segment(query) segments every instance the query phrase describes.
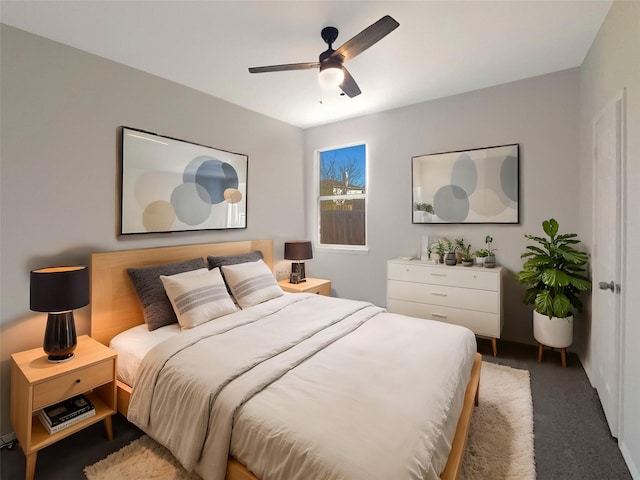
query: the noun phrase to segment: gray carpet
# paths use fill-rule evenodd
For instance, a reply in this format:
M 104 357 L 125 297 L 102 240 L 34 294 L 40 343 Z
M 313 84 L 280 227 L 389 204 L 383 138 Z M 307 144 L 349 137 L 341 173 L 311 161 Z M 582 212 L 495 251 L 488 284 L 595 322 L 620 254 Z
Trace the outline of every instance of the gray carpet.
M 498 342 L 498 357 L 493 358 L 489 341 L 480 340 L 479 350 L 488 361 L 530 371 L 533 401 L 536 467 L 538 480 L 572 479 L 581 480 L 619 480 L 632 479 L 618 449 L 616 441 L 610 436 L 596 392 L 591 387 L 585 373 L 576 356 L 572 354 L 568 356 L 566 369 L 561 369 L 559 353 L 546 352 L 542 363 L 537 363 L 537 351 L 535 347 L 505 342 Z M 142 435 L 141 431 L 127 422 L 122 416 L 116 414 L 113 425 L 114 439 L 111 443 L 106 440 L 102 423 L 97 424 L 40 451 L 38 455 L 35 480 L 84 480 L 83 468 L 98 461 Z M 24 479 L 25 459 L 22 450 L 2 448 L 0 456 L 0 479 L 5 480 Z

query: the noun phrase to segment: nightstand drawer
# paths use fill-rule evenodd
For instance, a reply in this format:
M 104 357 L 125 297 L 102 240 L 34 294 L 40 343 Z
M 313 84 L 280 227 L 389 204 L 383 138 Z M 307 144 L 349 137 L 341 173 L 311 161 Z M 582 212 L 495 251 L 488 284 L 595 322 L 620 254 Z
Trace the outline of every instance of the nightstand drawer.
M 64 399 L 90 390 L 113 380 L 114 376 L 114 359 L 93 365 L 59 376 L 33 386 L 33 409 L 36 410 Z
M 329 280 L 312 278 L 307 278 L 306 281 L 296 284 L 289 283 L 289 280 L 285 279 L 278 282 L 283 291 L 291 293 L 307 293 L 331 296 L 331 281 Z
M 321 285 L 320 285 L 309 288 L 304 290 L 305 293 L 320 294 L 318 295 L 330 296 L 330 283 L 326 283 Z

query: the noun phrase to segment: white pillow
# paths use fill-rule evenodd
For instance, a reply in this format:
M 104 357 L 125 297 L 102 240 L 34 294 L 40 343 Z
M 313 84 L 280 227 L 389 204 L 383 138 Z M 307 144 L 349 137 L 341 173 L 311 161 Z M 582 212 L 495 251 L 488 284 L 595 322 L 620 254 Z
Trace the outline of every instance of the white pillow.
M 273 274 L 263 260 L 256 261 L 225 266 L 221 266 L 225 280 L 238 304 L 242 308 L 246 308 L 283 295 L 284 293 L 278 284 Z
M 210 270 L 203 268 L 170 276 L 159 276 L 162 282 L 182 329 L 189 329 L 221 316 L 238 311 L 227 291 L 225 284 L 219 269 Z

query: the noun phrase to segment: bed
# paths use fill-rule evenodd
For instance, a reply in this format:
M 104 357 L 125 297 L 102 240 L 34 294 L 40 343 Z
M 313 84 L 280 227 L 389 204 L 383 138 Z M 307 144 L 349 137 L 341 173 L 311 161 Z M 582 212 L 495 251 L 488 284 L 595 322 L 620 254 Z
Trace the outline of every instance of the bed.
M 260 251 L 267 266 L 273 269 L 273 244 L 271 240 L 255 240 L 249 241 L 203 244 L 97 253 L 91 255 L 91 336 L 105 345 L 109 345 L 112 339 L 122 332 L 144 324 L 140 303 L 127 274 L 127 269 L 180 261 L 196 257 L 234 255 Z M 457 479 L 467 436 L 469 423 L 479 386 L 481 359 L 480 355 L 474 352 L 470 364 L 467 383 L 456 388 L 462 389 L 460 409 L 447 420 L 453 427 L 449 453 L 439 477 L 445 480 Z M 375 306 L 364 306 L 355 307 L 356 312 L 370 312 L 368 318 L 362 322 L 367 328 L 354 327 L 357 332 L 366 332 L 368 328 L 388 329 L 391 324 L 380 321 L 390 314 L 374 310 Z M 241 462 L 230 456 L 225 455 L 227 480 L 260 480 L 251 472 Z M 319 300 L 308 294 L 288 294 L 279 300 L 282 304 L 279 309 L 294 308 L 288 306 L 290 302 L 308 305 L 310 313 L 319 309 L 316 304 Z M 118 411 L 127 416 L 133 388 L 123 381 L 118 381 Z M 240 415 L 237 430 L 251 432 L 250 437 L 255 437 L 254 427 Z M 250 412 L 245 415 L 249 418 L 254 414 L 249 405 L 260 404 L 262 397 L 270 397 L 266 394 L 261 394 L 241 408 Z M 340 301 L 335 300 L 330 304 L 337 309 L 346 308 Z M 442 359 L 448 363 L 457 356 L 452 352 Z M 310 369 L 314 362 L 297 360 Z M 244 450 L 259 448 L 252 444 L 246 444 Z M 342 345 L 345 341 L 331 341 L 327 344 Z M 423 323 L 412 323 L 413 328 L 422 328 Z M 287 379 L 296 375 L 287 373 L 281 377 Z M 239 316 L 251 314 L 241 311 Z M 415 319 L 400 320 L 411 323 Z M 265 451 L 270 451 L 268 442 Z M 354 456 L 363 454 L 354 451 Z M 312 358 L 321 356 L 314 354 Z

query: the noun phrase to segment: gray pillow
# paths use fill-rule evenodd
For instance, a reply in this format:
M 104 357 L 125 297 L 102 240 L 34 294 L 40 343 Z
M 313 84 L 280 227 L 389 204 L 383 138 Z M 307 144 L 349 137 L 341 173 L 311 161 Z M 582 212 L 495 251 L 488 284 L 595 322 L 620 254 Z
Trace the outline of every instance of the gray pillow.
M 254 262 L 259 260 L 263 260 L 263 255 L 261 251 L 254 251 L 249 253 L 243 254 L 230 255 L 222 256 L 208 256 L 207 259 L 210 270 L 217 267 L 232 265 L 243 263 Z
M 219 267 L 239 264 L 258 261 L 263 259 L 263 255 L 261 251 L 254 251 L 249 253 L 221 256 L 208 256 L 207 260 L 210 270 Z M 229 294 L 232 295 L 232 291 L 221 268 L 220 268 L 222 276 L 225 281 L 226 287 Z
M 205 268 L 205 264 L 203 258 L 195 258 L 188 261 L 137 268 L 129 268 L 127 271 L 142 306 L 145 323 L 150 331 L 154 330 L 163 326 L 178 322 L 177 318 L 159 275 L 168 276 L 198 269 Z

